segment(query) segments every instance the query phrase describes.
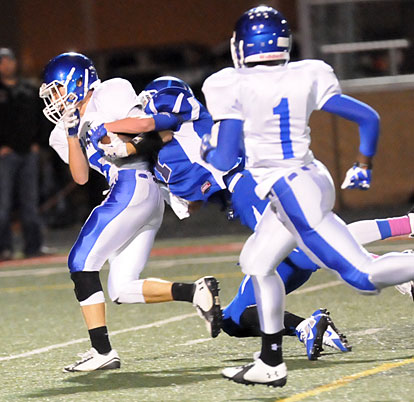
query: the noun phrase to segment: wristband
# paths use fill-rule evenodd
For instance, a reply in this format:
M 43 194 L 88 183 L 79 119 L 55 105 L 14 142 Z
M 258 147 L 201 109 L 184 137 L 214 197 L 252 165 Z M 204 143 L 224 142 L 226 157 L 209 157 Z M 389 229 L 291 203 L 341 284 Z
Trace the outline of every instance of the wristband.
M 155 131 L 160 131 L 169 130 L 176 131 L 179 127 L 182 122 L 182 119 L 178 116 L 174 114 L 166 112 L 161 112 L 163 113 L 159 113 L 152 116 L 154 120 L 155 126 Z
M 355 166 L 363 169 L 372 169 L 373 166 L 371 162 L 367 164 L 365 163 L 357 162 L 356 161 Z

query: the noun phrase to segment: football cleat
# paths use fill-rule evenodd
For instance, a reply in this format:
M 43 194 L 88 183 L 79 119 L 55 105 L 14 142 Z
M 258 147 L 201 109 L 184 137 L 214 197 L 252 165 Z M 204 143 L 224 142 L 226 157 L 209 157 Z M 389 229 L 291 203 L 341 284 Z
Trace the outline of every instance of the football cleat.
M 63 372 L 86 372 L 98 370 L 116 369 L 120 368 L 120 359 L 115 349 L 113 349 L 107 354 L 99 354 L 96 349 L 92 348 L 84 354 L 78 354 L 81 358 L 80 360 L 68 366 L 64 367 Z
M 299 339 L 304 344 L 306 348 L 307 354 L 309 360 L 316 360 L 320 356 L 320 352 L 324 349 L 322 349 L 323 336 L 328 326 L 328 315 L 324 311 L 319 309 L 313 313 L 310 317 L 301 322 L 296 328 L 295 332 Z
M 217 337 L 221 329 L 222 315 L 219 296 L 219 282 L 213 277 L 207 276 L 197 280 L 195 283 L 196 286 L 193 298 L 193 304 L 197 309 L 198 314 L 205 321 L 207 329 L 211 337 Z
M 414 281 L 410 281 L 397 285 L 395 285 L 395 287 L 398 291 L 404 295 L 409 295 L 412 299 L 414 302 Z M 411 212 L 407 215 L 410 217 L 410 223 L 413 228 L 414 222 L 412 223 L 411 223 L 414 218 L 414 213 L 410 211 Z M 408 254 L 413 254 L 414 250 L 410 249 L 408 249 L 401 252 Z M 414 237 L 413 232 L 410 236 L 410 237 Z M 413 209 L 414 211 L 414 206 Z
M 328 315 L 328 326 L 323 336 L 323 342 L 322 340 L 323 345 L 333 348 L 342 352 L 348 352 L 352 351 L 352 346 L 350 346 L 346 337 L 346 336 L 339 331 L 333 322 L 329 314 L 331 314 L 325 309 L 319 309 L 323 312 Z
M 274 367 L 266 364 L 259 358 L 252 363 L 243 366 L 231 368 L 227 368 L 222 371 L 222 376 L 232 381 L 247 385 L 259 384 L 276 387 L 283 387 L 287 381 L 287 368 L 284 362 Z
M 409 295 L 412 299 L 414 302 L 414 281 L 409 281 L 411 282 L 407 282 L 397 285 L 395 285 L 395 287 L 398 291 L 404 295 Z

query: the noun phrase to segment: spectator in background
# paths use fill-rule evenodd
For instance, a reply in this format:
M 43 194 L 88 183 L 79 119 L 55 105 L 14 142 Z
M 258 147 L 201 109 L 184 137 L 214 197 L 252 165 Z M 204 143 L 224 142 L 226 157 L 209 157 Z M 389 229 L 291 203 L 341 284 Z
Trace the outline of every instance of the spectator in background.
M 5 260 L 13 258 L 13 236 L 11 228 L 12 218 L 12 212 L 17 208 L 21 222 L 23 241 L 23 252 L 26 258 L 40 255 L 43 240 L 40 215 L 38 210 L 39 198 L 39 156 L 42 120 L 41 105 L 38 96 L 38 90 L 27 81 L 19 78 L 17 61 L 12 50 L 8 48 L 0 48 L 0 189 L 0 260 Z

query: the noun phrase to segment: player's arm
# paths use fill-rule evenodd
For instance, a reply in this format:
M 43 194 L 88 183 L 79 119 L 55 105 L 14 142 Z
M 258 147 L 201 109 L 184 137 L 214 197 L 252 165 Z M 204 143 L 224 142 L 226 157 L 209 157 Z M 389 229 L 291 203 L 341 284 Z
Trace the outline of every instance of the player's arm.
M 80 119 L 79 111 L 74 107 L 68 109 L 63 116 L 62 119 L 67 138 L 68 148 L 68 161 L 71 174 L 74 181 L 78 184 L 84 185 L 89 180 L 89 166 L 87 158 L 81 146 L 78 136 L 78 134 Z
M 240 154 L 240 147 L 243 130 L 243 121 L 236 119 L 226 119 L 217 123 L 213 126 L 212 133 L 204 135 L 202 140 L 201 151 L 200 149 L 202 159 L 211 164 L 216 168 L 223 171 L 227 171 L 233 168 L 237 164 Z
M 72 177 L 74 181 L 78 184 L 83 185 L 88 181 L 89 177 L 89 165 L 84 153 L 81 147 L 79 139 L 76 137 L 68 137 L 68 146 L 69 166 Z
M 161 131 L 170 130 L 174 131 L 182 122 L 182 119 L 176 114 L 165 112 L 163 112 L 158 114 L 141 117 L 131 117 L 104 124 L 103 126 L 107 132 L 132 134 L 136 134 L 153 131 Z
M 372 159 L 376 152 L 379 137 L 380 119 L 378 113 L 372 108 L 366 104 L 346 95 L 340 94 L 335 94 L 325 103 L 321 109 L 330 113 L 332 113 L 358 124 L 359 128 L 360 140 L 359 153 L 357 157 L 356 162 L 352 168 L 348 170 L 344 183 L 342 184 L 342 188 L 352 188 L 367 189 L 370 187 L 372 163 Z

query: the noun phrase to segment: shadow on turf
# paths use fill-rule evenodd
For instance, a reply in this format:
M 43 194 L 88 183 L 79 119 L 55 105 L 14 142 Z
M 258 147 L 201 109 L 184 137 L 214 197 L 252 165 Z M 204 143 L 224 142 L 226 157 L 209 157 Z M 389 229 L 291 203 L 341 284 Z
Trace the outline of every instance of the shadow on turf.
M 136 372 L 124 372 L 120 370 L 97 371 L 88 373 L 71 373 L 65 374 L 66 378 L 61 380 L 69 385 L 68 386 L 46 389 L 38 392 L 25 395 L 24 398 L 42 398 L 90 392 L 100 392 L 140 388 L 161 388 L 176 385 L 183 385 L 222 378 L 218 371 L 223 367 L 203 367 L 191 369 L 154 371 Z M 205 374 L 206 371 L 214 371 L 215 373 L 209 374 Z
M 364 359 L 358 359 L 356 355 L 354 359 L 348 357 L 352 357 L 351 353 L 347 353 L 347 360 L 331 360 L 329 361 L 323 360 L 324 356 L 337 355 L 343 357 L 338 353 L 324 353 L 315 361 L 309 361 L 306 357 L 302 355 L 285 357 L 284 359 L 289 371 L 308 369 L 318 369 L 338 366 L 359 364 L 360 363 L 385 363 L 389 361 L 395 361 L 397 357 L 391 357 L 386 359 L 382 358 Z M 236 365 L 238 366 L 253 362 L 252 358 L 244 358 L 242 359 L 229 359 L 223 360 L 223 369 L 225 365 L 229 367 Z M 405 356 L 398 356 L 397 359 L 402 360 L 412 358 L 412 354 Z

